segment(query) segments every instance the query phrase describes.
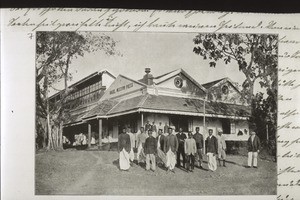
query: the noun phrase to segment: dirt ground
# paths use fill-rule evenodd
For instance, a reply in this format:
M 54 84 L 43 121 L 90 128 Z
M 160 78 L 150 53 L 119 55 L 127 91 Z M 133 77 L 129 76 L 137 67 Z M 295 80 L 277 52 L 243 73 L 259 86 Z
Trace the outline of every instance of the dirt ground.
M 167 173 L 164 169 L 159 168 L 154 172 L 145 170 L 144 166 L 133 165 L 128 172 L 120 171 L 118 167 L 118 153 L 115 151 L 88 151 L 67 150 L 58 152 L 44 152 L 36 154 L 35 179 L 35 191 L 36 195 L 73 195 L 77 194 L 84 195 L 185 195 L 230 195 L 234 194 L 243 195 L 275 195 L 277 178 L 276 163 L 268 159 L 262 158 L 258 159 L 258 169 L 250 168 L 245 168 L 247 157 L 242 155 L 228 155 L 227 167 L 218 167 L 217 171 L 211 172 L 207 170 L 207 163 L 204 163 L 204 169 L 196 168 L 193 173 L 188 173 L 182 169 L 176 168 L 174 173 Z

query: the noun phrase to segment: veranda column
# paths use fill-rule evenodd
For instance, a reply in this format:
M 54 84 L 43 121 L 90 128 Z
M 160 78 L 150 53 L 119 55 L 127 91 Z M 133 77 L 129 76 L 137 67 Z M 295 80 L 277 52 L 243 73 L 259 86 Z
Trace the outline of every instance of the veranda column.
M 205 140 L 206 130 L 206 110 L 205 106 L 206 102 L 206 95 L 204 99 L 203 112 L 203 153 L 205 156 L 206 152 Z
M 141 114 L 141 127 L 144 127 L 144 117 L 142 111 Z
M 89 122 L 88 125 L 88 148 L 92 147 L 91 146 L 91 122 Z
M 102 123 L 102 119 L 99 119 L 99 130 L 98 128 L 99 133 L 98 131 L 99 136 L 98 139 L 99 137 L 98 148 L 101 148 L 102 144 L 102 128 L 103 130 Z

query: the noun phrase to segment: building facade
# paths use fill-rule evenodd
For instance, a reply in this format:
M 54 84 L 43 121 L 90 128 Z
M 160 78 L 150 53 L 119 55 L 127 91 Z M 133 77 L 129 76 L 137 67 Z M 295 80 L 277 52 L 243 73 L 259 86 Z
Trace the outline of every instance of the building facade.
M 91 146 L 91 141 L 94 137 L 100 146 L 110 138 L 110 142 L 116 142 L 122 127 L 131 127 L 133 132 L 137 132 L 139 128 L 148 124 L 155 125 L 157 130 L 160 129 L 166 130 L 166 127 L 171 126 L 175 127 L 175 132 L 182 128 L 184 132 L 190 131 L 194 133 L 197 126 L 202 134 L 207 138 L 207 130 L 212 129 L 215 135 L 220 127 L 223 131 L 227 141 L 244 141 L 248 139 L 249 135 L 249 125 L 248 120 L 251 113 L 250 107 L 243 99 L 238 87 L 230 79 L 226 78 L 201 85 L 182 69 L 175 70 L 165 74 L 155 77 L 152 76 L 149 68 L 146 68 L 144 77 L 139 80 L 134 80 L 123 75 L 114 78 L 109 72 L 101 73 L 101 79 L 101 83 L 90 81 L 96 77 L 90 76 L 79 82 L 84 83 L 85 87 L 79 87 L 80 84 L 76 83 L 80 89 L 78 93 L 73 93 L 70 98 L 71 100 L 76 99 L 84 103 L 78 103 L 74 106 L 71 119 L 64 126 L 64 135 L 72 141 L 75 134 L 82 133 L 86 134 L 88 139 L 88 145 Z M 87 100 L 86 95 L 88 95 L 93 100 Z M 109 75 L 106 78 L 103 74 Z M 105 80 L 108 84 L 104 85 Z

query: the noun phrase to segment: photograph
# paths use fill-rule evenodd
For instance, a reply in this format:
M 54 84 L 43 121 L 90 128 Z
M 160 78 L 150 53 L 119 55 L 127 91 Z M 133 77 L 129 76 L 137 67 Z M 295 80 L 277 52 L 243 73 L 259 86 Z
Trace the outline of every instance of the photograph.
M 35 37 L 35 134 L 34 177 L 34 194 L 41 195 L 165 196 L 250 195 L 277 195 L 277 143 L 278 87 L 278 34 L 199 32 L 103 32 L 76 31 L 71 32 L 55 31 L 36 31 Z

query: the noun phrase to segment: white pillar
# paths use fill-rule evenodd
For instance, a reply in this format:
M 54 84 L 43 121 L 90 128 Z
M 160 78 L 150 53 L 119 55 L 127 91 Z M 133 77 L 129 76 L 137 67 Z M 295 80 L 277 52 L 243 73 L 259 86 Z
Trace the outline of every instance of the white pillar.
M 88 126 L 88 148 L 92 147 L 91 146 L 91 124 L 89 121 Z
M 142 111 L 141 114 L 141 127 L 144 127 L 144 117 Z
M 206 95 L 204 99 L 203 112 L 203 153 L 205 156 L 206 152 L 205 142 L 206 128 L 206 110 L 205 106 L 206 102 Z
M 99 137 L 98 147 L 101 147 L 102 145 L 102 119 L 99 119 L 99 127 L 98 132 L 99 136 L 98 139 Z

